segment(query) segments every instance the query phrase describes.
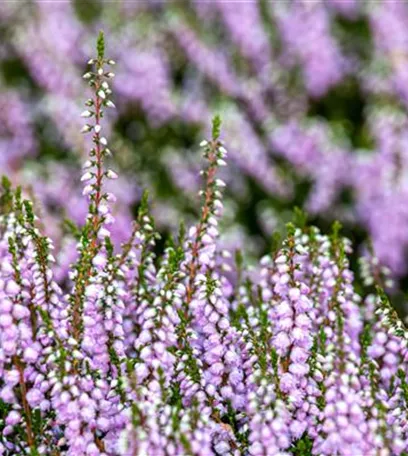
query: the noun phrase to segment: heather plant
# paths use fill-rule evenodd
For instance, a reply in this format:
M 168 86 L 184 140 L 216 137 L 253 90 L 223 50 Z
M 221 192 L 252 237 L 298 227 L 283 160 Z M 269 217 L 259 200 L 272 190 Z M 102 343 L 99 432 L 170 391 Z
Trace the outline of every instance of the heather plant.
M 3 177 L 0 210 L 0 455 L 204 455 L 407 455 L 408 445 L 408 331 L 382 291 L 389 277 L 376 261 L 362 260 L 361 273 L 365 287 L 356 287 L 349 259 L 352 252 L 351 242 L 342 236 L 339 223 L 335 223 L 329 235 L 308 224 L 300 210 L 281 241 L 277 237 L 272 250 L 254 266 L 246 266 L 245 253 L 238 250 L 234 259 L 219 241 L 219 224 L 223 211 L 223 182 L 217 174 L 226 163 L 227 151 L 221 136 L 220 117 L 213 119 L 211 138 L 200 144 L 206 164 L 201 173 L 203 184 L 199 219 L 191 227 L 184 227 L 161 243 L 145 192 L 129 237 L 118 250 L 112 243 L 115 197 L 105 185 L 119 176 L 107 166 L 112 153 L 106 137 L 106 110 L 114 108 L 111 89 L 114 61 L 105 57 L 104 37 L 100 34 L 97 43 L 97 53 L 84 77 L 93 91 L 81 116 L 87 119 L 82 131 L 90 136 L 92 143 L 81 179 L 88 210 L 82 225 L 69 224 L 77 243 L 66 283 L 57 284 L 55 270 L 60 252 L 53 254 L 53 241 L 43 234 L 35 204 Z

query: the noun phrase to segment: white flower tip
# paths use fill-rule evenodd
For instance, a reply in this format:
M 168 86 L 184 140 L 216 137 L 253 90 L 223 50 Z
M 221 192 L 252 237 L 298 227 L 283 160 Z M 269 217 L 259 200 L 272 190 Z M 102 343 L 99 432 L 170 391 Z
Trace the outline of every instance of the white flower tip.
M 112 170 L 108 170 L 106 173 L 106 177 L 110 179 L 117 179 L 118 177 L 117 173 Z
M 83 126 L 81 130 L 81 133 L 87 133 L 91 131 L 93 127 L 91 125 L 87 124 Z
M 88 173 L 83 174 L 81 178 L 81 180 L 82 182 L 91 180 L 93 178 L 93 174 L 90 172 L 86 172 Z
M 93 166 L 93 164 L 91 160 L 87 160 L 83 165 L 82 169 L 83 167 L 83 169 L 87 169 Z

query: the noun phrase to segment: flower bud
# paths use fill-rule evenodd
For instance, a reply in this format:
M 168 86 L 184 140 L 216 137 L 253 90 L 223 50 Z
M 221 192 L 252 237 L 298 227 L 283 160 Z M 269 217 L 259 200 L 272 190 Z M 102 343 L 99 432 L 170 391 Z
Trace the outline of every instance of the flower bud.
M 88 172 L 84 174 L 83 174 L 81 178 L 82 183 L 83 182 L 91 180 L 94 176 L 93 173 L 89 172 Z
M 108 170 L 106 173 L 106 177 L 113 180 L 118 178 L 117 172 L 116 174 L 113 170 Z
M 81 133 L 87 133 L 91 131 L 93 127 L 91 125 L 87 124 L 83 126 L 81 130 Z

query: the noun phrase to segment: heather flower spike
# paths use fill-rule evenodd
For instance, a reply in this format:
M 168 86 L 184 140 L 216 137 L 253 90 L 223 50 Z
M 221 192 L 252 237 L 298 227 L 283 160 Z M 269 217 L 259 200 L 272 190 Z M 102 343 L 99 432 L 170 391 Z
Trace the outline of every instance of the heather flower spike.
M 82 131 L 89 134 L 92 146 L 82 170 L 83 196 L 89 207 L 83 225 L 70 224 L 77 244 L 67 279 L 57 283 L 56 272 L 63 253 L 43 234 L 41 221 L 37 218 L 35 204 L 25 198 L 23 188 L 14 189 L 6 177 L 1 180 L 0 201 L 0 455 L 104 456 L 155 455 L 179 456 L 262 455 L 376 455 L 403 456 L 408 451 L 408 330 L 383 291 L 389 281 L 389 273 L 372 257 L 361 260 L 361 271 L 366 289 L 355 287 L 349 259 L 351 242 L 342 237 L 339 223 L 327 235 L 308 225 L 305 214 L 297 210 L 282 239 L 274 238 L 274 246 L 256 265 L 246 266 L 244 253 L 236 252 L 234 265 L 231 252 L 220 246 L 225 183 L 218 173 L 226 163 L 227 151 L 221 136 L 221 118 L 214 117 L 211 138 L 200 143 L 205 163 L 197 222 L 190 227 L 184 227 L 161 243 L 146 191 L 143 195 L 128 240 L 115 247 L 110 231 L 118 226 L 111 209 L 117 198 L 104 187 L 109 180 L 121 179 L 106 163 L 110 154 L 107 138 L 102 135 L 104 108 L 113 106 L 109 81 L 114 75 L 105 68 L 115 62 L 106 58 L 103 33 L 97 39 L 97 57 L 89 60 L 90 69 L 84 74 L 92 93 L 81 116 L 88 120 Z

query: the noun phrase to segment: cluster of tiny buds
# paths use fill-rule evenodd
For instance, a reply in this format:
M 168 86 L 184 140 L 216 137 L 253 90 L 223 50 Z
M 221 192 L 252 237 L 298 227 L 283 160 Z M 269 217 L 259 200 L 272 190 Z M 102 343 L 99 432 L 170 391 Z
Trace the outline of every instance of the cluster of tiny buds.
M 221 178 L 215 178 L 215 174 L 217 167 L 226 166 L 225 158 L 227 157 L 227 151 L 222 141 L 218 138 L 217 133 L 213 133 L 213 140 L 211 141 L 204 140 L 199 144 L 204 150 L 204 157 L 209 161 L 209 167 L 205 170 L 200 171 L 200 173 L 207 181 L 207 190 L 201 190 L 199 193 L 200 196 L 204 196 L 206 191 L 210 190 L 212 194 L 212 201 L 206 201 L 213 205 L 214 215 L 220 215 L 223 208 L 222 199 L 222 194 L 221 190 L 226 187 L 226 183 Z
M 362 256 L 359 260 L 360 272 L 363 282 L 365 286 L 371 286 L 376 284 L 384 287 L 385 288 L 390 289 L 394 287 L 394 281 L 391 276 L 391 271 L 388 267 L 381 264 L 378 257 L 371 255 Z
M 215 142 L 216 146 L 216 151 L 215 149 L 217 159 L 216 164 L 219 166 L 226 166 L 227 164 L 225 160 L 223 159 L 227 157 L 227 151 L 224 145 L 223 141 L 217 138 L 214 142 Z M 204 155 L 207 159 L 208 155 L 208 154 L 211 149 L 213 145 L 212 141 L 203 140 L 202 142 L 201 140 L 200 147 L 202 147 L 205 151 L 205 155 Z
M 96 91 L 96 100 L 91 98 L 86 101 L 85 105 L 87 109 L 81 113 L 81 117 L 86 118 L 96 117 L 97 122 L 93 125 L 87 124 L 82 128 L 82 132 L 86 133 L 94 130 L 96 134 L 99 134 L 101 130 L 101 126 L 98 120 L 103 117 L 103 112 L 102 107 L 114 108 L 115 106 L 113 102 L 108 98 L 112 93 L 107 80 L 113 79 L 115 75 L 112 71 L 105 72 L 103 66 L 104 64 L 113 65 L 116 63 L 112 60 L 96 59 L 91 59 L 87 63 L 95 66 L 95 72 L 88 71 L 90 72 L 85 73 L 83 77 L 88 81 L 89 85 Z M 103 145 L 104 142 L 101 137 L 101 142 Z

